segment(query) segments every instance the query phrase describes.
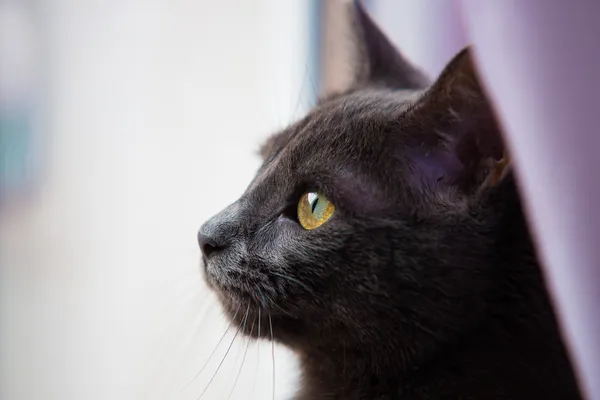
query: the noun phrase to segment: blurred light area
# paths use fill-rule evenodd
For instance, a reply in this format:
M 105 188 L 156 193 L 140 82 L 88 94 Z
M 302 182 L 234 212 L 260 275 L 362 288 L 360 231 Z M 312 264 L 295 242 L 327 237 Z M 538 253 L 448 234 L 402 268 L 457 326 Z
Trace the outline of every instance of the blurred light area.
M 39 39 L 30 10 L 21 3 L 0 2 L 0 203 L 4 203 L 22 194 L 32 182 L 35 164 L 40 155 L 34 156 L 34 133 L 39 91 Z
M 452 58 L 464 47 L 468 44 L 467 37 L 461 22 L 460 4 L 455 1 L 423 0 L 368 0 L 369 9 L 380 25 L 406 57 L 428 74 L 431 78 L 435 78 Z
M 311 33 L 315 3 L 304 0 L 218 0 L 72 0 L 16 1 L 0 0 L 0 53 L 1 167 L 3 201 L 0 205 L 0 398 L 8 400 L 53 399 L 197 399 L 209 382 L 236 331 L 231 329 L 209 364 L 188 388 L 181 390 L 199 372 L 227 327 L 219 307 L 200 279 L 196 233 L 201 223 L 240 195 L 260 164 L 255 152 L 264 137 L 302 115 L 313 102 L 318 82 Z M 232 399 L 271 399 L 272 371 L 270 343 L 251 344 Z M 228 397 L 245 352 L 246 341 L 239 336 L 203 399 L 224 399 Z M 276 346 L 276 398 L 287 398 L 293 389 L 295 361 L 287 350 Z

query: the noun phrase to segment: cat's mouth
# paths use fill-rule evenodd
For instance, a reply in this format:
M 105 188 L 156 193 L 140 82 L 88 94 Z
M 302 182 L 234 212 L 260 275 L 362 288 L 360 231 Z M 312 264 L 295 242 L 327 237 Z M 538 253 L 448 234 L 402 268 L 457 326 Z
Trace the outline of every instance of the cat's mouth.
M 273 339 L 277 340 L 280 334 L 280 324 L 289 325 L 289 321 L 297 321 L 297 318 L 283 308 L 274 299 L 274 294 L 263 285 L 259 279 L 239 276 L 236 280 L 221 271 L 217 271 L 210 260 L 207 266 L 205 260 L 205 276 L 208 284 L 218 297 L 226 316 L 238 333 L 257 339 Z
M 202 261 L 205 273 L 205 279 L 210 288 L 217 293 L 221 301 L 229 311 L 234 312 L 232 308 L 241 307 L 241 308 L 248 307 L 254 312 L 258 313 L 259 308 L 270 315 L 284 314 L 289 314 L 277 301 L 277 294 L 273 287 L 273 282 L 269 279 L 268 275 L 258 271 L 252 271 L 248 269 L 244 262 L 240 259 L 234 264 L 215 259 L 207 260 L 203 257 Z

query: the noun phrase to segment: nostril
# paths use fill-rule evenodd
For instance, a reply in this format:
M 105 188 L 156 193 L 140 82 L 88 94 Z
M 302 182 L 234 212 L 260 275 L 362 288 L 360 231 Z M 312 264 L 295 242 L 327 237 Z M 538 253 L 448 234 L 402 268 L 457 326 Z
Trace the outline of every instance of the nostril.
M 215 250 L 216 250 L 216 246 L 213 244 L 209 243 L 205 243 L 202 247 L 202 251 L 205 256 L 205 257 L 209 258 L 210 254 Z
M 201 250 L 205 257 L 207 258 L 209 257 L 211 253 L 218 249 L 218 247 L 215 241 L 208 236 L 201 233 L 199 233 L 198 236 L 198 242 Z

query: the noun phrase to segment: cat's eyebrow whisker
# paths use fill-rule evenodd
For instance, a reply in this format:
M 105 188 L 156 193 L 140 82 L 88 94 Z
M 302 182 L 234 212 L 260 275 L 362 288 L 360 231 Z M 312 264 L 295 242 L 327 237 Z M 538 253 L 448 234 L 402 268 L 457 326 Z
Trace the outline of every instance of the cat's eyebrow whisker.
M 253 320 L 249 336 L 247 342 L 245 350 L 243 355 L 241 364 L 237 375 L 232 388 L 229 394 L 228 399 L 229 400 L 233 394 L 236 386 L 240 377 L 244 364 L 248 350 L 251 339 L 251 336 L 253 332 L 256 320 Z M 245 328 L 244 326 L 244 330 L 245 332 Z
M 316 92 L 316 89 L 312 80 L 312 78 L 309 71 L 308 65 L 305 61 L 305 69 L 300 87 L 300 89 L 298 93 L 298 97 L 292 116 L 292 118 L 296 119 L 300 110 L 300 106 L 304 97 L 304 91 L 307 80 L 310 80 L 313 86 L 313 88 Z
M 242 328 L 242 323 L 240 323 L 240 325 L 237 330 L 226 352 L 210 380 L 200 395 L 196 400 L 200 400 L 206 392 L 219 371 L 231 349 L 235 340 L 239 333 Z M 245 322 L 247 319 L 250 307 L 250 303 L 249 302 L 245 316 L 243 321 L 243 323 L 245 327 Z
M 199 377 L 207 366 L 219 347 L 221 343 L 229 331 L 240 309 L 241 305 L 238 306 L 232 319 L 232 321 L 228 326 L 223 334 L 217 343 L 215 347 L 202 367 L 198 373 L 194 376 L 192 380 L 185 385 L 181 390 L 180 393 L 186 389 Z
M 298 284 L 308 291 L 312 293 L 314 291 L 308 287 L 308 286 L 297 279 L 284 274 L 279 273 L 271 271 L 269 272 L 272 274 L 288 280 L 292 282 L 294 282 Z
M 313 99 L 317 99 L 319 94 L 315 83 L 311 74 L 307 63 L 305 61 L 305 68 L 307 72 L 307 74 L 313 90 Z
M 271 338 L 272 360 L 272 399 L 274 400 L 275 398 L 275 379 L 276 375 L 275 370 L 275 358 L 274 345 L 273 332 L 271 315 L 269 312 L 268 316 L 269 318 L 270 334 Z

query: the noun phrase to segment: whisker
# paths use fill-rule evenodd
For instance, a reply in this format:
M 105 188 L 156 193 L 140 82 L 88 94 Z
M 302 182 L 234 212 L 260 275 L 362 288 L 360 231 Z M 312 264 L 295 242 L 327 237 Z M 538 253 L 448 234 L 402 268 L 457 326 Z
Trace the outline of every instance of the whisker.
M 185 385 L 180 391 L 180 393 L 189 387 L 202 373 L 207 366 L 225 337 L 230 329 L 240 309 L 241 305 L 238 306 L 230 324 L 229 324 L 224 333 L 219 340 L 215 347 L 202 367 L 198 373 L 194 376 L 192 380 Z
M 284 314 L 290 316 L 294 317 L 293 316 L 290 312 L 285 310 L 278 305 L 273 299 L 267 296 L 264 296 L 262 292 L 258 289 L 261 296 L 263 300 L 263 306 L 267 311 L 267 304 L 273 307 L 274 308 L 276 308 Z
M 305 68 L 313 90 L 313 99 L 317 99 L 319 94 L 316 86 L 307 63 L 305 61 Z
M 305 62 L 305 69 L 300 87 L 300 89 L 298 93 L 298 97 L 292 116 L 293 119 L 297 118 L 303 98 L 304 90 L 305 85 L 309 74 L 307 66 Z
M 285 310 L 278 305 L 278 304 L 271 300 L 270 302 L 273 307 L 277 309 L 284 314 L 290 316 L 294 316 L 290 312 Z
M 167 316 L 164 320 L 164 324 L 157 329 L 157 337 L 167 345 L 164 350 L 157 354 L 156 359 L 157 364 L 164 371 L 172 371 L 180 364 L 184 354 L 189 354 L 188 349 L 197 336 L 208 314 L 207 311 L 211 305 L 210 302 L 198 303 L 201 293 L 197 294 L 185 299 L 177 299 L 176 303 L 180 309 L 175 312 L 169 306 L 169 301 L 166 296 L 158 308 L 162 313 L 168 311 Z M 183 386 L 184 381 L 179 386 Z
M 226 352 L 218 366 L 215 372 L 204 389 L 200 395 L 196 400 L 200 400 L 203 396 L 209 387 L 219 371 L 231 349 L 236 338 L 240 331 L 242 327 L 241 324 L 240 324 Z M 244 322 L 247 318 L 250 307 L 250 303 L 249 302 L 248 307 L 246 312 Z
M 312 292 L 312 289 L 311 289 L 305 284 L 298 280 L 287 275 L 274 272 L 271 271 L 270 273 L 272 274 L 288 280 L 296 283 L 300 285 L 307 290 L 307 291 Z
M 248 317 L 247 312 L 243 320 L 243 326 L 241 331 L 243 336 L 245 334 L 247 325 L 247 319 Z M 239 348 L 238 351 L 236 353 L 235 365 L 238 362 L 240 355 L 243 355 L 243 351 L 242 351 L 241 352 Z M 243 350 L 243 348 L 241 349 L 242 350 Z M 249 311 L 248 309 L 247 311 Z
M 275 358 L 274 345 L 273 332 L 272 325 L 272 321 L 270 313 L 268 314 L 269 318 L 269 322 L 271 338 L 272 359 L 272 396 L 273 400 L 275 399 L 275 377 L 276 379 L 275 372 Z
M 258 373 L 259 364 L 260 356 L 260 349 L 261 327 L 261 310 L 259 307 L 258 312 L 258 320 L 257 351 L 256 366 L 255 370 L 253 383 L 251 393 L 253 394 L 255 391 L 256 384 Z
M 242 359 L 241 365 L 235 380 L 231 391 L 228 397 L 228 400 L 229 400 L 234 392 L 236 386 L 241 374 L 244 364 L 248 350 L 251 339 L 251 338 L 256 320 L 253 320 L 253 321 L 250 332 L 250 336 L 247 341 L 247 343 Z
M 266 308 L 266 304 L 267 302 L 265 297 L 262 291 L 258 286 L 257 289 L 261 297 L 262 301 L 262 306 Z

